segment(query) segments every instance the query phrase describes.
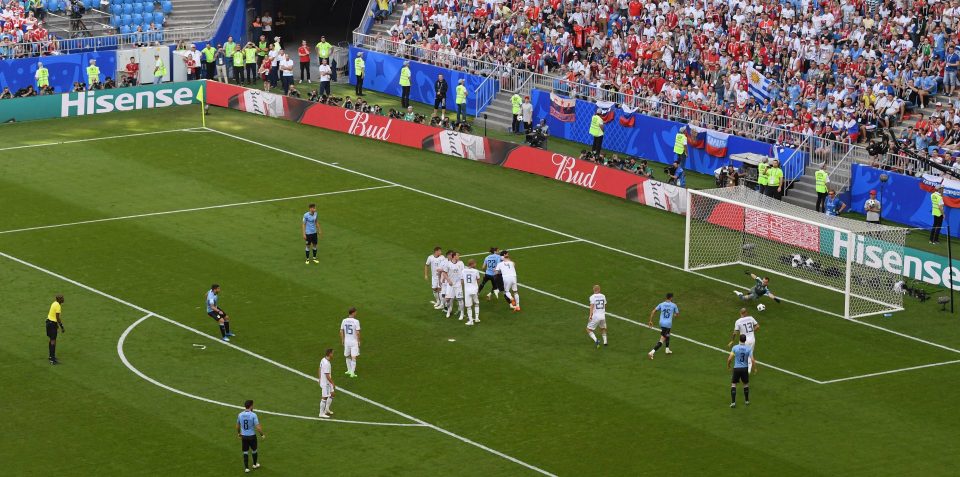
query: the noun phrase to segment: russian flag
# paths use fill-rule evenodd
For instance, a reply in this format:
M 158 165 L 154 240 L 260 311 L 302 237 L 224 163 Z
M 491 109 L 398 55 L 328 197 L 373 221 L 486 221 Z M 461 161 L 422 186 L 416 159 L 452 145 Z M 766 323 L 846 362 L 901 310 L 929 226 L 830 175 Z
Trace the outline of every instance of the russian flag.
M 637 108 L 623 105 L 621 109 L 621 113 L 619 121 L 620 125 L 624 127 L 631 128 L 635 126 Z
M 687 142 L 688 146 L 700 149 L 704 148 L 706 140 L 706 130 L 692 125 L 688 125 L 686 130 Z
M 615 103 L 608 101 L 597 101 L 597 109 L 604 123 L 609 123 L 614 120 L 615 114 L 614 109 Z
M 768 79 L 755 69 L 751 67 L 747 69 L 748 91 L 759 103 L 770 99 L 770 92 L 769 92 L 772 81 Z
M 729 134 L 717 132 L 717 131 L 708 130 L 706 133 L 706 137 L 705 152 L 709 155 L 716 157 L 727 157 Z
M 937 187 L 942 185 L 944 189 L 943 194 L 943 202 L 946 207 L 956 208 L 960 208 L 960 181 L 952 178 L 947 178 L 930 174 L 924 174 L 919 185 L 921 189 L 931 193 L 935 191 Z

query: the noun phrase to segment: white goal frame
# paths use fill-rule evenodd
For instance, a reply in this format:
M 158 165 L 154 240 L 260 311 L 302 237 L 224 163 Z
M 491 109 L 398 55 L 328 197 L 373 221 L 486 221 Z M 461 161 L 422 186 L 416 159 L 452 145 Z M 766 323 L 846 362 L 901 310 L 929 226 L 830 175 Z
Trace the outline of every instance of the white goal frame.
M 867 235 L 886 234 L 894 238 L 905 236 L 908 229 L 871 224 L 846 218 L 825 215 L 768 197 L 742 186 L 729 188 L 698 190 L 687 189 L 687 200 L 688 208 L 685 219 L 684 248 L 684 270 L 689 271 L 709 269 L 735 265 L 743 265 L 755 270 L 766 272 L 844 295 L 843 317 L 849 319 L 881 314 L 903 311 L 902 294 L 892 292 L 880 293 L 885 299 L 855 293 L 853 287 L 854 267 L 867 267 L 853 258 L 857 255 L 858 238 Z M 839 235 L 846 244 L 845 259 L 832 258 L 843 264 L 843 289 L 828 283 L 822 283 L 756 263 L 749 263 L 744 260 L 746 237 L 755 236 L 760 240 L 769 241 L 800 252 L 804 251 L 798 246 L 747 232 L 747 214 L 743 213 L 741 229 L 725 228 L 742 236 L 739 255 L 732 255 L 733 260 L 718 261 L 705 264 L 691 264 L 694 225 L 696 206 L 704 203 L 698 197 L 771 216 L 780 217 L 790 222 L 807 225 Z M 891 282 L 902 280 L 901 276 L 880 268 L 869 267 L 869 273 L 877 277 L 884 277 Z M 862 312 L 850 308 L 852 299 L 871 303 L 881 309 Z M 900 257 L 903 256 L 903 239 L 890 243 L 895 250 L 899 246 Z M 712 223 L 716 227 L 726 228 L 723 224 Z

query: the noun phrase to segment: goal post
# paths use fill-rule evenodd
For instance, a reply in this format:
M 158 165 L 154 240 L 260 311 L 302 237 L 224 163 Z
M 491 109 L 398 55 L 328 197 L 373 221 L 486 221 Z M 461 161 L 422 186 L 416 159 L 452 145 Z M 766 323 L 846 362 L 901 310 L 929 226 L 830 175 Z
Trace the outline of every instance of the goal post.
M 843 317 L 854 318 L 903 310 L 903 295 L 898 285 L 902 280 L 897 261 L 902 261 L 904 244 L 907 229 L 866 223 L 862 221 L 828 215 L 779 201 L 742 186 L 703 190 L 688 190 L 688 211 L 686 219 L 684 268 L 689 271 L 741 265 L 753 270 L 777 275 L 843 295 Z

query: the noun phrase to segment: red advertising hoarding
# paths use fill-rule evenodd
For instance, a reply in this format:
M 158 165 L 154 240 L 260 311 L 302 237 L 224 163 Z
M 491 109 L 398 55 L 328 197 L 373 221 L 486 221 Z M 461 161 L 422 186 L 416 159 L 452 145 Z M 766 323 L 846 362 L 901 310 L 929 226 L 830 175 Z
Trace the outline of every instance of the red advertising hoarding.
M 209 104 L 292 121 L 362 137 L 440 153 L 445 155 L 489 163 L 550 178 L 677 213 L 684 213 L 686 208 L 685 191 L 678 187 L 649 180 L 641 176 L 552 152 L 517 144 L 362 112 L 212 81 L 207 81 L 207 100 Z

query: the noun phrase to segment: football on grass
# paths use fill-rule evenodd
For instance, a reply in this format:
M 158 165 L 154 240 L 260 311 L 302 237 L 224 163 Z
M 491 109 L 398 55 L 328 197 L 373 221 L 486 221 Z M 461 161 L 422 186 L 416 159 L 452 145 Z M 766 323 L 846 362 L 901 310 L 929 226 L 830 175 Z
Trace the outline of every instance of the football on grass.
M 763 304 L 758 304 L 756 308 L 757 310 L 761 312 L 765 310 L 765 305 Z

